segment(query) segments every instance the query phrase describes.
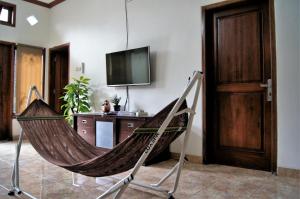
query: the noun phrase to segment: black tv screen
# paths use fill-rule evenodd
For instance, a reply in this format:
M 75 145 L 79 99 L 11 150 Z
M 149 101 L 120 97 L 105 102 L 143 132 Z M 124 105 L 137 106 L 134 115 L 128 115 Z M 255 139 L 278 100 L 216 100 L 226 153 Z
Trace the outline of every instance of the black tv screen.
M 145 47 L 116 52 L 106 54 L 106 68 L 107 86 L 116 86 L 139 85 L 145 85 L 150 84 L 150 46 Z

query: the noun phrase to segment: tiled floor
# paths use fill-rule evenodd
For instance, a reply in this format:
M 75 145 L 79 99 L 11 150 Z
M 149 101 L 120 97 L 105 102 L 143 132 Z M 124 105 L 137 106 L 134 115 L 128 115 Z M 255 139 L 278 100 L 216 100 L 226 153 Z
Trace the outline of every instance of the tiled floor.
M 184 168 L 177 192 L 174 196 L 177 199 L 200 199 L 215 198 L 213 199 L 226 198 L 230 199 L 237 198 L 259 198 L 264 199 L 271 198 L 294 199 L 300 199 L 300 178 L 295 178 L 279 177 L 267 172 L 251 170 L 219 165 L 204 165 L 187 163 Z M 21 188 L 38 198 L 45 199 L 94 199 L 115 182 L 111 177 L 99 178 L 91 178 L 79 175 L 76 175 L 79 187 L 73 186 L 71 173 L 65 170 L 48 163 L 42 159 L 28 143 L 25 143 L 22 148 L 20 163 L 21 168 L 20 173 L 21 176 L 20 181 Z M 12 197 L 7 196 L 7 190 L 3 187 L 10 188 L 10 178 L 14 156 L 15 147 L 15 143 L 11 142 L 0 142 L 0 199 L 7 199 Z M 160 177 L 174 165 L 175 161 L 171 160 L 153 166 L 143 167 L 135 178 L 150 183 L 158 181 Z M 124 193 L 122 198 L 129 199 L 141 198 L 144 199 L 153 199 L 166 198 L 161 194 L 131 185 Z M 164 187 L 171 188 L 174 177 L 165 182 Z M 23 195 L 22 198 L 28 198 Z

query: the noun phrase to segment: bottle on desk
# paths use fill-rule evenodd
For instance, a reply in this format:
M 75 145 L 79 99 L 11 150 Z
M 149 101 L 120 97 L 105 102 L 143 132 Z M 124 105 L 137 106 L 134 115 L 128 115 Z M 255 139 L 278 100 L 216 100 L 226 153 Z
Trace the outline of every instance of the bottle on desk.
M 148 116 L 148 113 L 143 110 L 140 110 L 136 112 L 136 116 L 139 117 L 144 117 Z

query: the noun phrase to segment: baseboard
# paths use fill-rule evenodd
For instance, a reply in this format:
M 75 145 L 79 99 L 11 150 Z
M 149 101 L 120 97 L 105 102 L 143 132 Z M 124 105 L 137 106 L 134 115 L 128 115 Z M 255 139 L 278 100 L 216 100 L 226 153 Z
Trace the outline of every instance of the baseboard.
M 293 169 L 281 167 L 278 167 L 277 170 L 277 175 L 283 177 L 289 177 L 296 178 L 300 179 L 300 169 Z M 186 157 L 188 160 L 188 161 L 192 163 L 203 164 L 203 160 L 201 156 L 191 155 L 187 154 Z M 181 153 L 177 153 L 171 152 L 171 158 L 177 160 L 179 160 L 180 154 Z
M 300 170 L 298 169 L 292 169 L 288 168 L 278 167 L 277 170 L 277 174 L 278 176 L 287 177 L 300 178 Z
M 189 162 L 193 163 L 202 164 L 203 160 L 202 162 L 202 157 L 200 156 L 186 154 L 186 158 L 187 158 Z M 171 158 L 177 160 L 179 160 L 180 156 L 180 153 L 177 153 L 171 152 Z

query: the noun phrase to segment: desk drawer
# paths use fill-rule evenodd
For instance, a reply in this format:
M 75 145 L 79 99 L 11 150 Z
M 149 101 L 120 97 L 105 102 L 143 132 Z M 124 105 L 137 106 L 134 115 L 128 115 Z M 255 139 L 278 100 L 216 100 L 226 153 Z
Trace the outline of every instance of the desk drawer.
M 77 131 L 80 136 L 86 141 L 92 145 L 96 146 L 95 145 L 95 140 L 96 140 L 94 127 L 78 127 L 78 130 Z
M 95 123 L 93 118 L 91 117 L 83 117 L 79 116 L 77 120 L 77 125 L 78 129 L 80 127 L 94 127 Z
M 137 120 L 123 119 L 119 121 L 119 128 L 118 143 L 122 142 L 123 141 L 133 133 L 134 129 L 135 129 L 142 125 L 145 121 L 143 120 Z
M 125 140 L 127 138 L 132 134 L 132 132 L 128 132 L 124 131 L 126 132 L 120 132 L 119 136 L 119 140 L 117 141 L 121 142 Z
M 143 124 L 146 121 L 140 120 L 129 120 L 125 119 L 127 120 L 123 119 L 125 120 L 122 119 L 120 122 L 120 131 L 123 132 L 130 132 L 132 133 L 134 129 L 135 129 Z

